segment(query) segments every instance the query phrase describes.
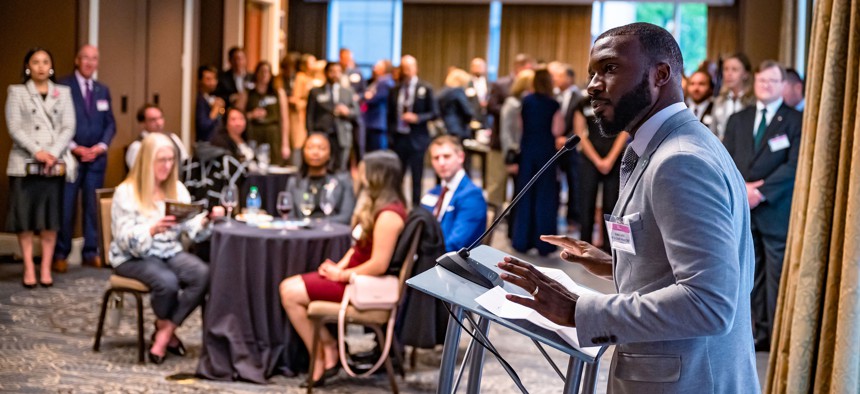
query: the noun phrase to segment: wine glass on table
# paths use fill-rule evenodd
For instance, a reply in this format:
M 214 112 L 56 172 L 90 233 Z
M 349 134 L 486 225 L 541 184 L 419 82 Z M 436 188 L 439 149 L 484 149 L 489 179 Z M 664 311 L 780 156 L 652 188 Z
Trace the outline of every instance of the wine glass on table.
M 299 206 L 301 212 L 304 218 L 309 219 L 315 207 L 314 200 L 314 195 L 305 191 L 302 195 L 301 200 Z
M 320 198 L 320 208 L 323 212 L 325 216 L 325 224 L 323 228 L 324 231 L 331 231 L 332 229 L 329 217 L 334 209 L 335 202 L 332 195 L 331 188 L 327 187 L 321 195 Z
M 232 226 L 232 211 L 238 204 L 239 196 L 239 192 L 238 188 L 235 184 L 231 183 L 225 186 L 224 186 L 221 192 L 220 202 L 227 210 L 227 221 L 226 226 L 228 227 Z
M 276 204 L 276 208 L 283 221 L 283 226 L 280 234 L 287 234 L 286 226 L 289 213 L 292 211 L 292 203 L 290 193 L 286 191 L 282 191 L 278 193 Z

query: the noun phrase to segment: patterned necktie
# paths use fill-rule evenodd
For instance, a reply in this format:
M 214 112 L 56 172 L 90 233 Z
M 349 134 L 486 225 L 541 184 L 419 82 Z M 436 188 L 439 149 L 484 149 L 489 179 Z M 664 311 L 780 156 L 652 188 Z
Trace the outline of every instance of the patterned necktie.
M 443 186 L 437 202 L 434 208 L 433 213 L 434 217 L 438 220 L 440 216 L 442 206 L 445 196 L 448 191 L 448 190 L 447 186 Z
M 620 176 L 620 188 L 623 189 L 636 166 L 639 157 L 636 153 L 632 148 L 629 144 L 621 161 Z
M 754 137 L 754 150 L 758 150 L 760 146 L 767 128 L 766 108 L 761 109 L 761 120 L 758 126 L 756 133 Z

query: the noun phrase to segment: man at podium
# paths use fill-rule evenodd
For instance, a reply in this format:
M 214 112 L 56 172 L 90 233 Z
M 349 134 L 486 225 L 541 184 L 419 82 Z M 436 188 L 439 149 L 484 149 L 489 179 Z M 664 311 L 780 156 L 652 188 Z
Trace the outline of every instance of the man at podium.
M 575 295 L 531 266 L 508 257 L 500 264 L 506 280 L 531 292 L 533 298 L 508 295 L 508 299 L 534 309 L 556 323 L 576 327 L 581 346 L 616 345 L 609 376 L 609 393 L 705 392 L 710 393 L 756 393 L 760 391 L 755 365 L 750 306 L 754 259 L 749 212 L 744 180 L 720 142 L 684 104 L 681 86 L 683 60 L 677 43 L 668 31 L 651 24 L 636 23 L 609 30 L 596 39 L 590 55 L 588 92 L 603 134 L 611 138 L 626 129 L 633 138 L 622 159 L 620 197 L 611 215 L 605 215 L 612 249 L 611 256 L 587 243 L 562 236 L 546 236 L 541 239 L 562 247 L 561 258 L 583 265 L 591 273 L 615 280 L 617 294 Z

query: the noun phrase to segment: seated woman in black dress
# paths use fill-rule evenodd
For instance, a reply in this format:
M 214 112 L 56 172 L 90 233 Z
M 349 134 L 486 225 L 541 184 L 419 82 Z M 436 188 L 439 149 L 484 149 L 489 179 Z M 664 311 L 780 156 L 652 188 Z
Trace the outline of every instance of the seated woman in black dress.
M 336 263 L 330 260 L 323 262 L 317 271 L 287 278 L 280 285 L 281 300 L 291 323 L 308 349 L 312 349 L 313 325 L 306 314 L 309 302 L 319 300 L 340 302 L 351 275 L 380 275 L 397 273 L 400 267 L 390 266 L 397 240 L 405 225 L 406 211 L 402 189 L 402 172 L 398 156 L 390 151 L 375 151 L 368 154 L 358 167 L 363 191 L 351 223 L 355 226 L 352 236 L 356 237 L 356 244 Z M 322 385 L 327 377 L 334 376 L 339 365 L 336 340 L 325 330 L 321 330 L 321 350 L 316 357 L 313 378 L 315 387 Z
M 328 220 L 349 225 L 355 205 L 355 199 L 352 181 L 348 173 L 333 174 L 329 171 L 331 155 L 330 140 L 323 133 L 313 133 L 307 139 L 302 152 L 303 160 L 301 171 L 301 178 L 291 178 L 287 186 L 287 191 L 291 192 L 294 207 L 295 217 L 301 219 L 306 217 L 300 208 L 304 203 L 313 205 L 312 212 L 307 218 L 321 218 L 325 217 L 322 203 L 331 203 L 331 210 Z
M 254 158 L 254 150 L 246 143 L 247 131 L 246 133 L 247 120 L 245 114 L 240 110 L 234 107 L 230 107 L 225 115 L 224 125 L 216 131 L 210 141 L 211 145 L 219 147 L 228 150 L 232 156 L 236 158 L 241 162 L 246 163 L 251 162 Z
M 156 319 L 152 346 L 149 351 L 149 359 L 158 365 L 163 362 L 167 351 L 184 356 L 185 350 L 175 331 L 203 300 L 208 288 L 208 266 L 196 256 L 184 251 L 180 238 L 182 233 L 186 233 L 197 242 L 209 236 L 210 228 L 205 212 L 179 223 L 175 216 L 165 216 L 165 201 L 173 200 L 185 203 L 191 203 L 190 193 L 179 180 L 176 162 L 176 148 L 168 137 L 160 133 L 151 133 L 144 139 L 134 165 L 125 181 L 117 187 L 112 198 L 111 217 L 112 240 L 109 251 L 109 261 L 118 275 L 135 279 L 147 285 L 151 290 L 151 303 Z

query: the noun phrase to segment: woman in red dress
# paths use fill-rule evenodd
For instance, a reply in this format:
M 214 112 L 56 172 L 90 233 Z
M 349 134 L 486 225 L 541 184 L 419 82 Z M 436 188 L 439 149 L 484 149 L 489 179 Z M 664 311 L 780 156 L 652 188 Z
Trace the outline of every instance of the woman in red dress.
M 342 300 L 345 288 L 352 274 L 365 275 L 396 274 L 400 267 L 390 265 L 397 240 L 405 224 L 406 212 L 402 190 L 402 171 L 398 157 L 392 151 L 375 151 L 366 155 L 359 168 L 362 189 L 352 220 L 355 245 L 336 263 L 330 260 L 323 262 L 317 271 L 287 278 L 280 285 L 281 300 L 290 321 L 308 349 L 312 349 L 313 325 L 306 314 L 309 302 L 319 300 L 338 302 Z M 315 388 L 322 385 L 325 379 L 336 374 L 339 368 L 337 343 L 327 330 L 321 330 L 322 351 L 316 356 L 313 379 Z

